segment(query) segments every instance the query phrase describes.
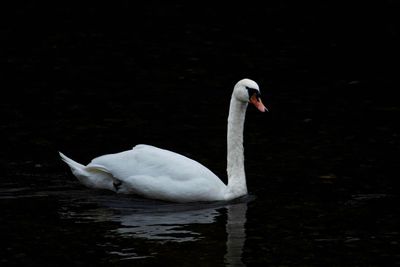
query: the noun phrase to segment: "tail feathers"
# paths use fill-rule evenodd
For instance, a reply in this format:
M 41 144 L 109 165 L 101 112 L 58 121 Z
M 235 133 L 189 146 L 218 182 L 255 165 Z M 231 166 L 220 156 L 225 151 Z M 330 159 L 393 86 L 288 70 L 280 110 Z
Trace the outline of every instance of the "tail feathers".
M 59 152 L 61 159 L 71 168 L 72 172 L 78 179 L 81 183 L 90 188 L 105 189 L 116 191 L 118 190 L 118 182 L 113 181 L 117 181 L 108 171 L 107 169 L 99 165 L 88 164 L 91 166 L 85 166 L 69 158 L 60 152 Z M 113 184 L 116 183 L 117 185 Z
M 59 152 L 61 159 L 66 163 L 67 163 L 72 170 L 81 170 L 85 168 L 85 166 L 81 164 L 76 162 L 73 160 L 69 158 L 60 152 Z

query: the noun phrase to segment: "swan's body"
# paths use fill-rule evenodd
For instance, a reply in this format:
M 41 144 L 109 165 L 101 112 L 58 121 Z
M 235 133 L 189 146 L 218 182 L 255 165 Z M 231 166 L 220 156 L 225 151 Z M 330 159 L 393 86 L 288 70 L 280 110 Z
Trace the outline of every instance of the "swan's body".
M 146 145 L 137 145 L 132 150 L 101 156 L 94 159 L 86 166 L 80 164 L 60 153 L 61 157 L 69 166 L 76 177 L 87 187 L 111 190 L 120 193 L 131 193 L 150 198 L 176 202 L 211 201 L 230 200 L 247 194 L 247 190 L 244 166 L 243 149 L 243 131 L 245 115 L 248 102 L 253 103 L 261 112 L 266 110 L 260 99 L 258 86 L 253 80 L 243 79 L 235 85 L 231 100 L 228 121 L 228 134 L 227 138 L 228 152 L 228 164 L 227 168 L 228 176 L 228 185 L 224 184 L 214 173 L 199 163 L 186 157 L 170 151 Z

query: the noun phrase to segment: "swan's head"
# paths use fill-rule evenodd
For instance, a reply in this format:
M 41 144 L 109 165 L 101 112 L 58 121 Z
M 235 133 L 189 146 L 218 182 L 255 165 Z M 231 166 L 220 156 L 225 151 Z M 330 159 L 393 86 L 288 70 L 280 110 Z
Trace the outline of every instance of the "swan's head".
M 233 94 L 236 98 L 238 100 L 244 102 L 248 102 L 254 105 L 259 111 L 264 112 L 269 110 L 262 104 L 261 97 L 260 90 L 258 84 L 254 81 L 249 79 L 242 79 L 235 85 Z

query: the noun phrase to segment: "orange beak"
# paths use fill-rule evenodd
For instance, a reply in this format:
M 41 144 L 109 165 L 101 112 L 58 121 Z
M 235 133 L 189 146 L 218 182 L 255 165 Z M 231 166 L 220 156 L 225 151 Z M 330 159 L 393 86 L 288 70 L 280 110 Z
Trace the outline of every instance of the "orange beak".
M 263 104 L 260 98 L 255 94 L 253 94 L 249 101 L 252 104 L 260 111 L 263 112 L 268 111 L 268 110 Z

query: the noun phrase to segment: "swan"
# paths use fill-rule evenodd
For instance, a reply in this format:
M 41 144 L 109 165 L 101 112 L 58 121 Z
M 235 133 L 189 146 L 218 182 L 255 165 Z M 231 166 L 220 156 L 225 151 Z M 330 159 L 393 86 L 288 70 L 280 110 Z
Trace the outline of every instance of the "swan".
M 86 166 L 76 162 L 59 152 L 61 158 L 68 166 L 81 183 L 90 188 L 107 189 L 118 193 L 135 194 L 147 198 L 173 202 L 222 201 L 228 201 L 246 195 L 247 189 L 244 164 L 243 133 L 246 109 L 249 103 L 253 104 L 260 112 L 268 111 L 261 101 L 259 85 L 254 81 L 249 79 L 241 79 L 234 87 L 230 102 L 227 137 L 227 169 L 228 181 L 227 186 L 211 171 L 201 164 L 180 154 L 148 145 L 141 144 L 137 145 L 130 150 L 101 156 L 94 159 Z

